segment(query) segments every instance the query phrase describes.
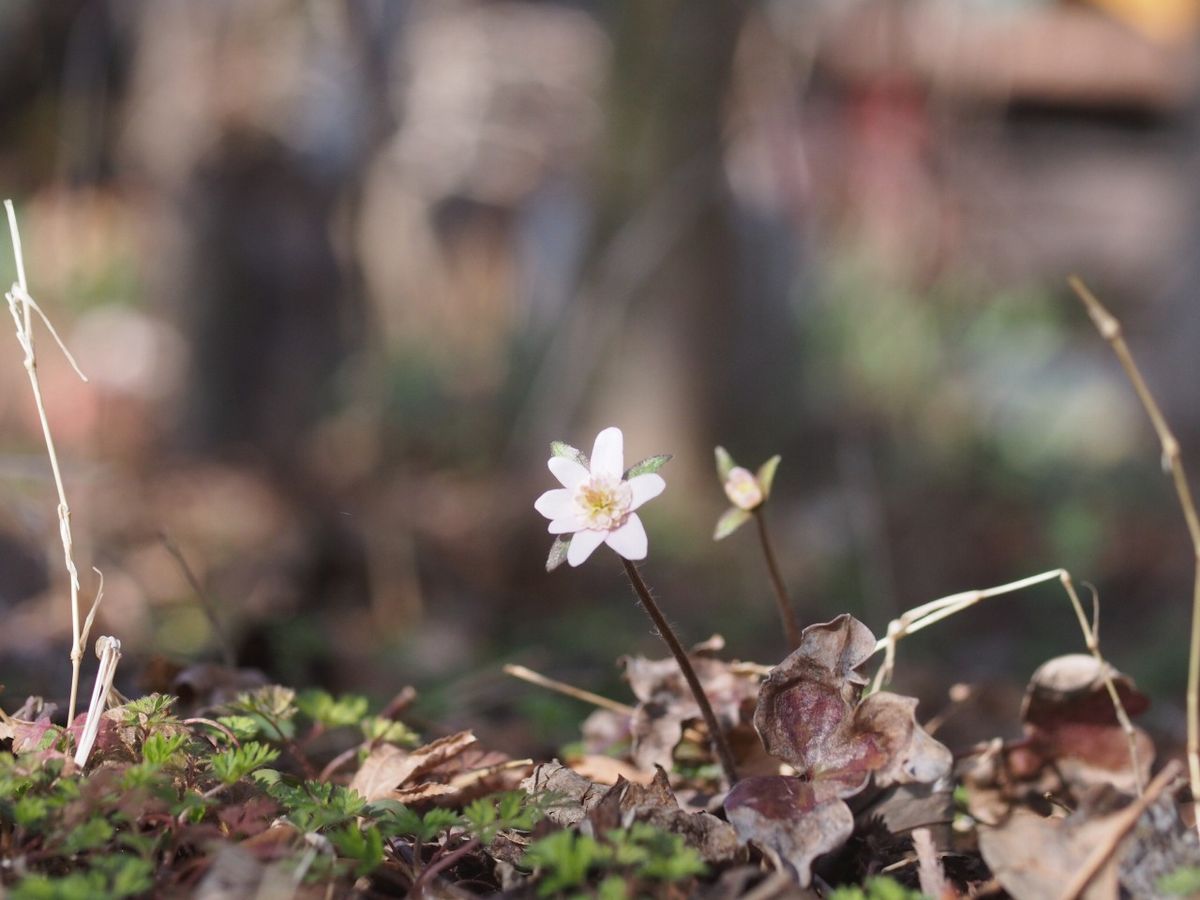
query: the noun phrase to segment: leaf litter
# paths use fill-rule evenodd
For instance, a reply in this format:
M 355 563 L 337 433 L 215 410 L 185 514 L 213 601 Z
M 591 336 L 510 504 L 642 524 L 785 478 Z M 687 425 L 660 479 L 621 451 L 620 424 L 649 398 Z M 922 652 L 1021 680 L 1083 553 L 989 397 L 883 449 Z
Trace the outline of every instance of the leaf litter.
M 881 640 L 850 614 L 786 633 L 793 650 L 775 666 L 721 659 L 725 643 L 718 636 L 686 652 L 671 634 L 669 659 L 627 657 L 620 661 L 635 703 L 606 702 L 581 726 L 586 753 L 544 763 L 511 758 L 464 731 L 421 739 L 401 718 L 408 699 L 372 713 L 365 698 L 267 685 L 259 672 L 206 664 L 172 672 L 168 690 L 128 701 L 110 692 L 87 719 L 97 735 L 91 755 L 74 762 L 85 715 L 62 725 L 54 706 L 34 697 L 0 720 L 0 896 L 7 898 L 151 897 L 549 896 L 754 898 L 823 896 L 835 900 L 975 897 L 1090 898 L 1200 896 L 1200 844 L 1178 761 L 1172 759 L 1152 778 L 1155 748 L 1148 734 L 1130 722 L 1149 705 L 1132 681 L 1105 661 L 1066 572 L 1058 570 L 1000 587 L 948 597 L 917 608 L 891 624 Z M 1064 583 L 1090 652 L 1053 658 L 1032 674 L 1013 738 L 950 751 L 918 717 L 917 699 L 886 690 L 900 639 L 980 601 L 1054 578 Z M 640 500 L 662 491 L 660 454 L 608 479 L 584 486 L 589 510 L 616 536 L 635 503 L 621 485 L 653 476 Z M 736 472 L 728 454 L 717 450 L 718 471 L 736 508 L 753 513 L 768 495 L 779 457 L 755 474 Z M 666 622 L 631 559 L 645 556 L 644 538 L 613 543 L 643 605 L 657 624 Z M 1088 294 L 1089 310 L 1143 394 L 1144 387 L 1119 334 Z M 566 444 L 554 444 L 550 470 L 588 470 L 590 459 Z M 789 609 L 761 514 L 757 514 L 766 560 L 786 626 Z M 1191 528 L 1195 517 L 1177 453 L 1168 457 Z M 1173 445 L 1159 412 L 1142 394 L 1166 450 Z M 1197 747 L 1189 747 L 1192 788 L 1200 783 Z M 608 452 L 620 460 L 620 431 L 609 428 Z M 554 511 L 576 516 L 569 489 Z M 880 650 L 885 656 L 872 679 L 864 669 Z M 1189 726 L 1196 731 L 1196 700 L 1189 698 Z

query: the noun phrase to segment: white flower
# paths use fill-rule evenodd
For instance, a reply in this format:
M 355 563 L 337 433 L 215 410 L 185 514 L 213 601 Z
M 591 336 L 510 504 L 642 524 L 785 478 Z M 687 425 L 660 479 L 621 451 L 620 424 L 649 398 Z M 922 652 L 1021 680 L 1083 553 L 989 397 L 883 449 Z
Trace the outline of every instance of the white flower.
M 764 499 L 764 494 L 758 480 L 755 475 L 745 468 L 739 466 L 731 469 L 724 485 L 725 493 L 734 506 L 744 510 L 752 510 L 761 504 Z
M 641 521 L 634 511 L 666 489 L 662 476 L 652 473 L 640 474 L 626 480 L 624 476 L 623 435 L 619 428 L 609 427 L 597 434 L 590 460 L 590 468 L 580 461 L 559 455 L 550 457 L 548 466 L 563 487 L 543 493 L 534 504 L 536 510 L 550 520 L 548 532 L 558 535 L 572 535 L 566 559 L 572 567 L 582 564 L 601 543 L 606 543 L 621 556 L 630 560 L 644 559 L 647 554 L 647 536 Z

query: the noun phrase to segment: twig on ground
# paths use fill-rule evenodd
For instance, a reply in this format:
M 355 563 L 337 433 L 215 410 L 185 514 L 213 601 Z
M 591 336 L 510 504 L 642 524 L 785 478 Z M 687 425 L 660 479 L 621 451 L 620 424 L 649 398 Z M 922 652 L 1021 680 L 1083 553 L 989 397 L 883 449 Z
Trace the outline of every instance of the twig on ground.
M 1086 308 L 1089 316 L 1104 340 L 1110 344 L 1148 415 L 1161 445 L 1163 465 L 1171 474 L 1192 545 L 1195 564 L 1193 588 L 1188 678 L 1186 700 L 1187 730 L 1187 753 L 1190 785 L 1194 796 L 1200 797 L 1200 520 L 1192 496 L 1181 455 L 1180 446 L 1143 377 L 1124 339 L 1121 324 L 1092 293 L 1077 276 L 1072 276 L 1068 282 Z M 1200 831 L 1200 817 L 1196 825 Z
M 510 676 L 615 713 L 619 715 L 631 716 L 636 712 L 633 707 L 540 674 L 522 665 L 506 664 L 502 670 Z
M 480 847 L 482 842 L 477 838 L 472 838 L 455 850 L 445 855 L 422 870 L 412 886 L 412 895 L 419 898 L 426 884 L 440 873 L 450 868 L 467 855 Z
M 24 352 L 24 365 L 29 379 L 45 442 L 59 501 L 57 509 L 65 566 L 69 575 L 72 625 L 72 647 L 70 656 L 72 669 L 68 722 L 74 721 L 84 644 L 80 620 L 78 572 L 73 558 L 70 520 L 71 515 L 40 386 L 34 342 L 32 313 L 37 312 L 80 379 L 87 380 L 49 321 L 28 291 L 19 231 L 12 200 L 4 200 L 11 235 L 18 280 L 5 295 L 16 329 L 17 338 Z
M 1084 890 L 1116 850 L 1120 843 L 1135 826 L 1142 815 L 1175 780 L 1181 773 L 1181 767 L 1177 760 L 1171 760 L 1149 784 L 1144 792 L 1127 806 L 1114 815 L 1114 825 L 1094 849 L 1060 896 L 1059 900 L 1075 900 Z

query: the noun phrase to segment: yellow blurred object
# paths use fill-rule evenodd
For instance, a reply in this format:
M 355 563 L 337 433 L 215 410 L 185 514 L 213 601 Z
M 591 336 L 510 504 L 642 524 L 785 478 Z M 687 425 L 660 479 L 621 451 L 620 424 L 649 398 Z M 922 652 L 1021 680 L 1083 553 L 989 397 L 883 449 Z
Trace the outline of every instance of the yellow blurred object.
M 1116 18 L 1138 30 L 1147 37 L 1155 41 L 1174 44 L 1185 43 L 1193 38 L 1200 23 L 1200 0 L 1086 0 L 1087 4 L 1104 10 Z

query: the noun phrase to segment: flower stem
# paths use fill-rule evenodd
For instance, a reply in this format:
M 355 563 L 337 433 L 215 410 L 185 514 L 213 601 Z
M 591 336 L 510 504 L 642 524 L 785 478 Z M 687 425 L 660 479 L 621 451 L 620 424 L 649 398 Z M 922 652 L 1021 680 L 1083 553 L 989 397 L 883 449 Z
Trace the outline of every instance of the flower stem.
M 652 596 L 634 563 L 622 558 L 626 573 L 641 603 L 677 662 L 691 691 L 705 721 L 725 775 L 730 787 L 738 781 L 733 755 L 725 736 L 685 650 Z
M 753 513 L 774 593 L 779 614 L 782 621 L 789 648 L 792 652 L 800 646 L 801 633 L 795 613 L 780 572 L 761 506 L 754 509 Z

